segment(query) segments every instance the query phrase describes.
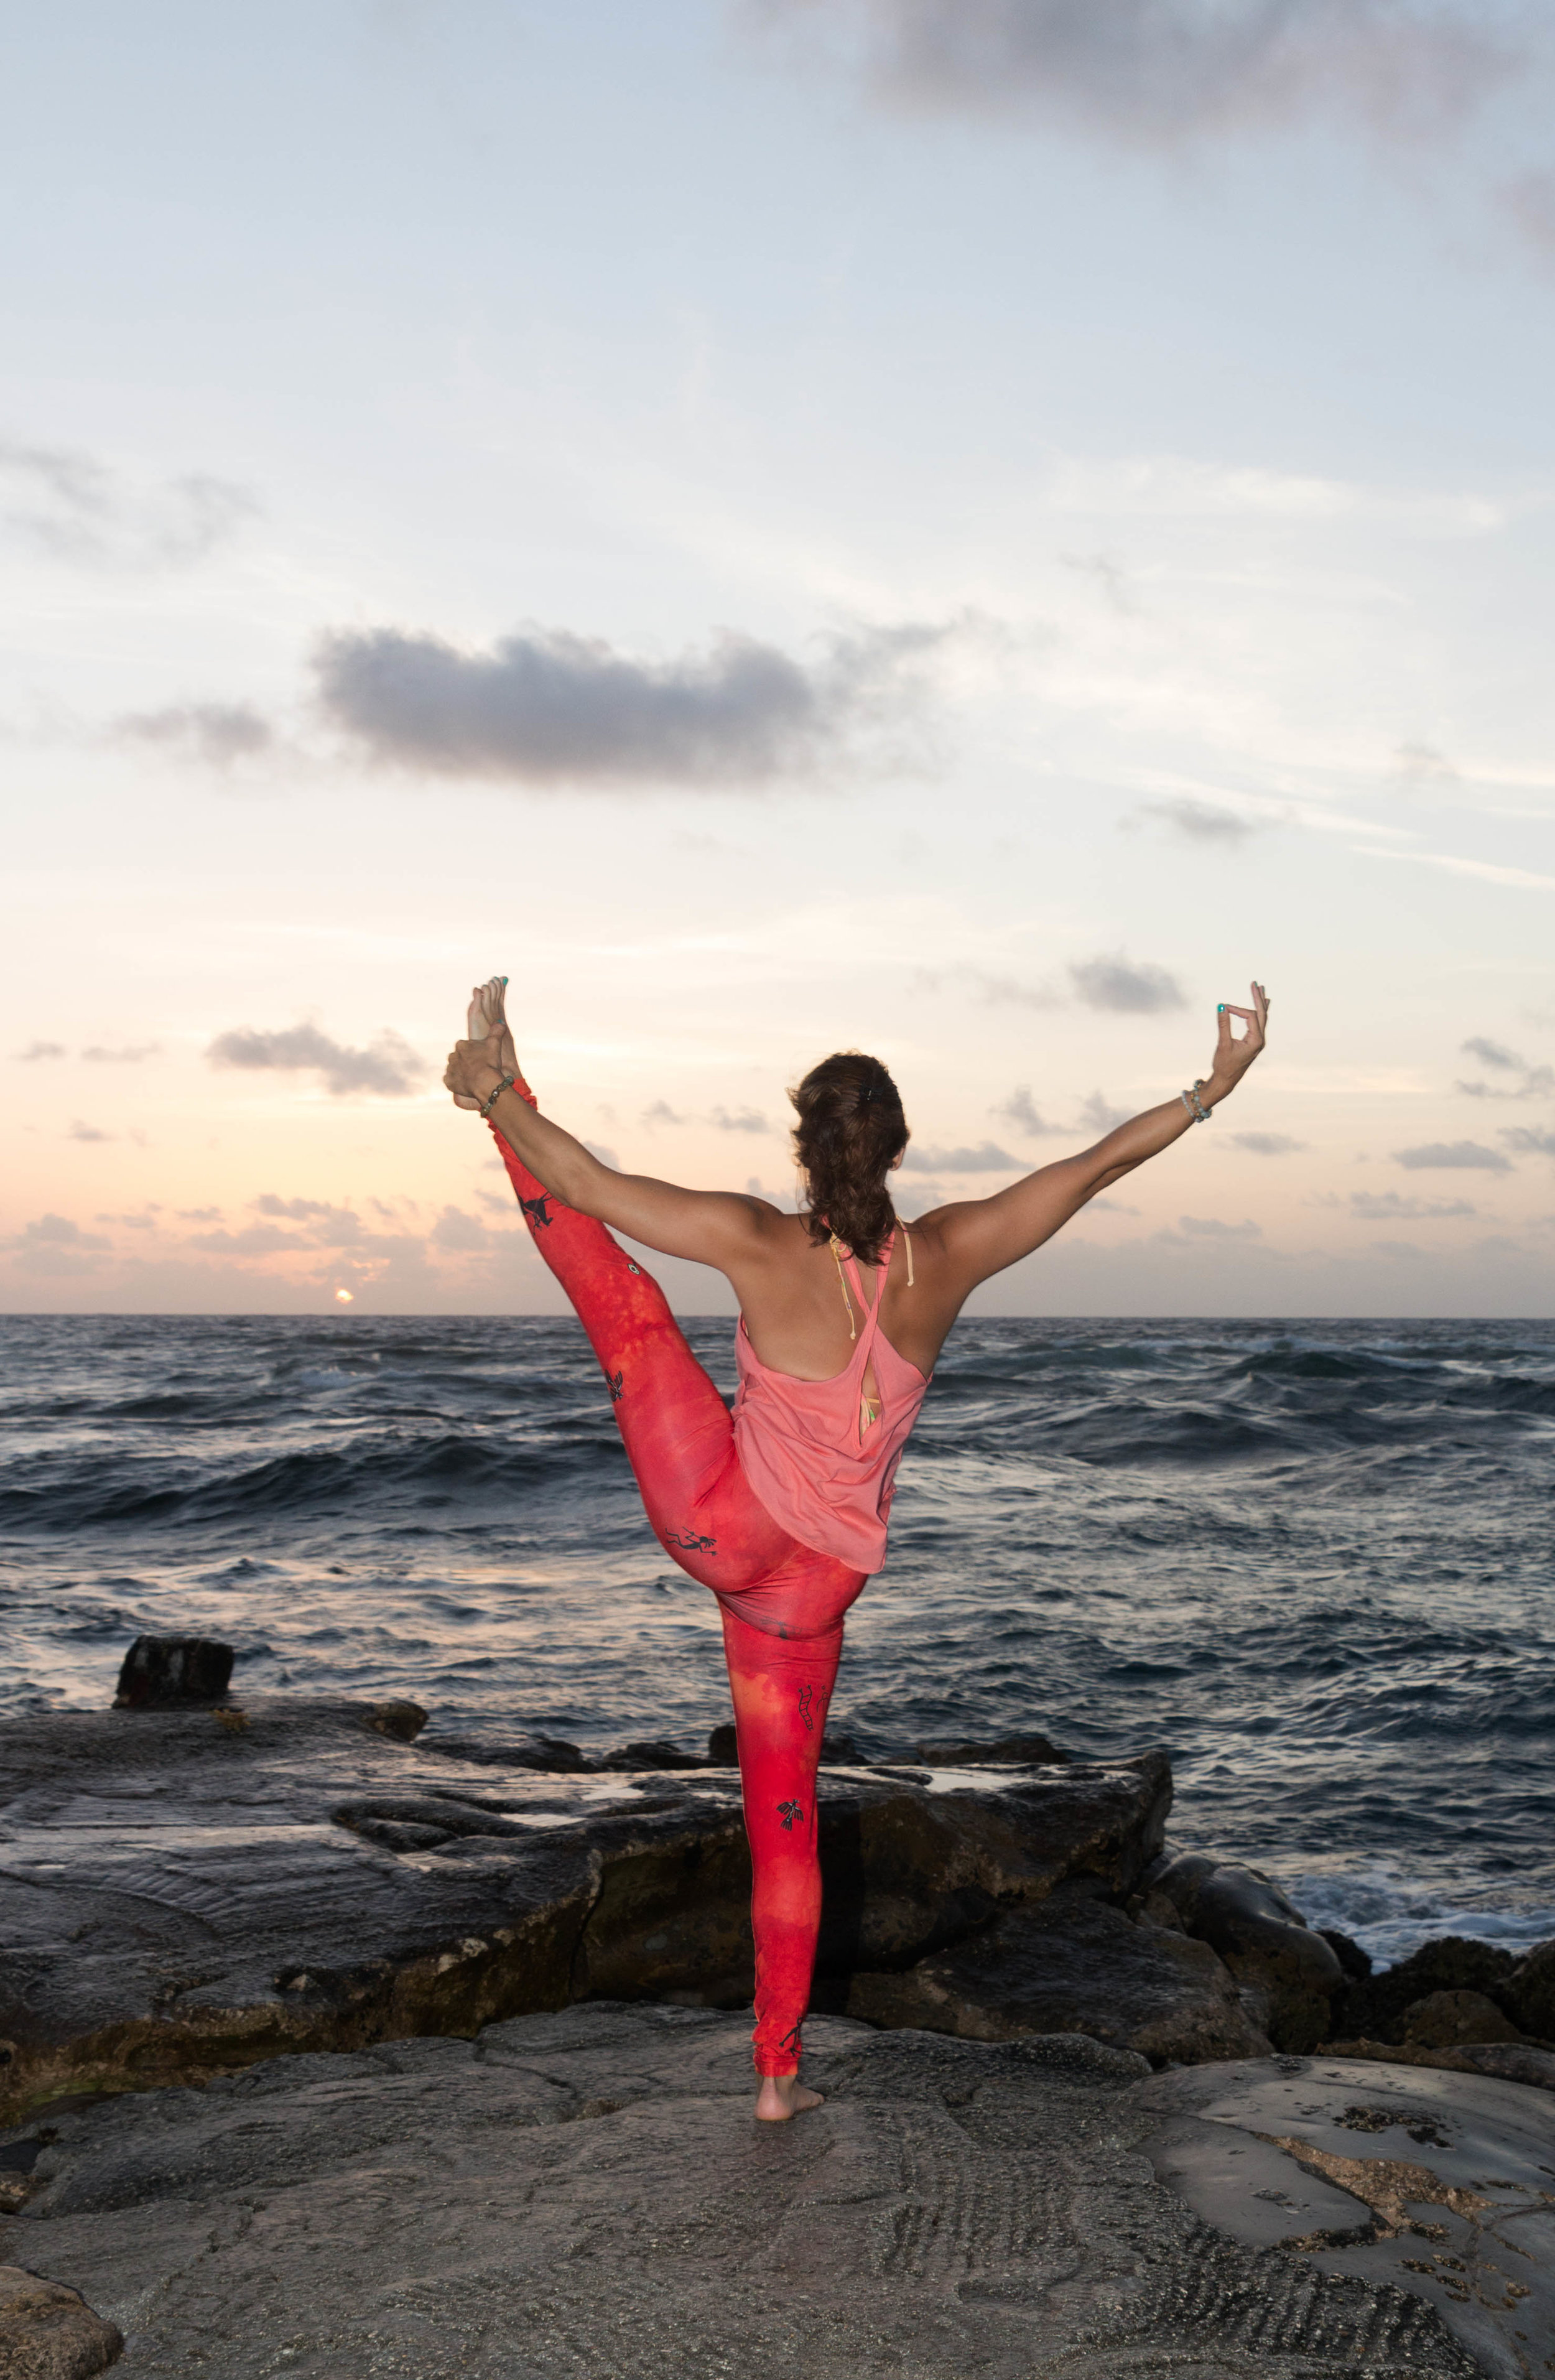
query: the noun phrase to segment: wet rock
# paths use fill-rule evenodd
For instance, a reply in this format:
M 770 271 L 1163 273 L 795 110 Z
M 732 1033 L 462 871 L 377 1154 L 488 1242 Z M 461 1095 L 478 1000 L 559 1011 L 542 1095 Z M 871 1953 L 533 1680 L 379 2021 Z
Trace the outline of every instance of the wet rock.
M 0 2372 L 6 2380 L 91 2380 L 110 2367 L 122 2352 L 125 2339 L 116 2326 L 95 2314 L 76 2290 L 17 2266 L 0 2265 Z
M 232 1645 L 188 1634 L 162 1636 L 141 1635 L 134 1640 L 121 1666 L 114 1704 L 115 1709 L 162 1709 L 221 1704 L 228 1692 L 235 1657 Z
M 1248 2245 L 1203 2221 L 1140 2153 L 1165 2121 L 1150 2078 L 1136 2058 L 1073 2034 L 990 2045 L 815 2019 L 808 2028 L 807 2065 L 826 2105 L 777 2132 L 750 2121 L 749 2015 L 598 2003 L 487 2026 L 476 2039 L 388 2044 L 355 2055 L 279 2058 L 207 2089 L 126 2097 L 60 2118 L 24 2221 L 30 2255 L 135 2334 L 129 2362 L 150 2374 L 208 2372 L 224 2380 L 677 2380 L 725 2371 L 747 2380 L 947 2380 L 1063 2374 L 1063 2380 L 1471 2380 L 1480 2369 L 1446 2325 L 1460 2315 L 1429 2276 L 1376 2263 L 1363 2277 L 1301 2250 Z M 1487 2171 L 1522 2179 L 1522 2135 L 1482 2128 Z M 1336 2134 L 1357 2159 L 1389 2150 L 1388 2135 Z M 1276 2163 L 1291 2197 L 1306 2192 L 1306 2174 L 1289 2155 Z M 1251 2084 L 1284 2076 L 1267 2062 L 1230 2070 Z M 1406 2157 L 1437 2160 L 1403 2133 Z M 1378 2100 L 1369 2076 L 1349 2096 Z
M 414 1741 L 427 1723 L 428 1714 L 420 1706 L 407 1700 L 393 1700 L 371 1706 L 366 1714 L 366 1724 L 373 1730 L 403 1742 Z
M 1514 2379 L 1543 2368 L 1555 2340 L 1555 2200 L 1549 2192 L 1549 2116 L 1538 2099 L 1510 2082 L 1474 2074 L 1318 2057 L 1159 2074 L 1129 2095 L 1135 2104 L 1158 2110 L 1160 2129 L 1143 2144 L 1158 2174 L 1207 2224 L 1267 2258 L 1272 2275 L 1283 2255 L 1299 2254 L 1316 2281 L 1340 2276 L 1368 2285 L 1378 2301 L 1405 2291 L 1415 2300 L 1420 2326 L 1401 2321 L 1385 2353 L 1361 2323 L 1352 2347 L 1355 2370 L 1409 2373 L 1443 2368 L 1428 2359 L 1443 2327 L 1457 2340 L 1463 2372 Z
M 1248 2019 L 1232 1977 L 1211 1949 L 1177 1932 L 1133 1921 L 1087 1882 L 1062 1883 L 1037 1906 L 1008 1912 L 980 1934 L 898 1974 L 861 1973 L 854 1976 L 845 1999 L 846 2013 L 879 2023 L 912 2026 L 969 2039 L 1008 2040 L 1029 2034 L 1079 2033 L 1159 2063 L 1266 2055 L 1270 2044 Z
M 709 1765 L 704 1759 L 665 1740 L 648 1740 L 629 1742 L 603 1755 L 597 1767 L 605 1772 L 669 1771 L 699 1769 Z
M 1320 2053 L 1324 2057 L 1412 2066 L 1467 2073 L 1476 2072 L 1536 2089 L 1555 2090 L 1555 2051 L 1529 2043 L 1461 2044 L 1446 2047 L 1389 2044 L 1360 2039 L 1325 2043 Z
M 1039 1734 L 1012 1736 L 984 1742 L 958 1740 L 916 1745 L 916 1758 L 932 1767 L 1042 1765 L 1068 1762 L 1072 1755 Z
M 428 1739 L 420 1748 L 427 1754 L 468 1766 L 528 1769 L 537 1772 L 567 1775 L 590 1774 L 595 1767 L 576 1744 L 542 1734 L 525 1734 L 499 1739 L 437 1733 Z
M 434 1738 L 407 1742 L 364 1726 L 364 1706 L 274 1698 L 250 1701 L 237 1732 L 213 1724 L 210 1711 L 47 1715 L 0 1730 L 0 2121 L 61 2095 L 205 2080 L 280 2052 L 341 2052 L 420 2034 L 473 2034 L 481 2024 L 594 1996 L 739 2005 L 752 1991 L 748 1856 L 735 1771 L 563 1773 L 456 1755 Z M 946 1791 L 885 1771 L 832 1779 L 820 1795 L 826 1906 L 820 1957 L 822 1977 L 905 1968 L 1075 1875 L 1126 1895 L 1158 1849 L 1171 1794 L 1170 1767 L 1160 1754 L 1116 1765 L 995 1771 Z
M 1522 2036 L 1498 2005 L 1484 1994 L 1462 1989 L 1431 1993 L 1406 2008 L 1402 2020 L 1404 2043 L 1442 2048 L 1465 2044 L 1515 2043 Z
M 709 1766 L 733 1767 L 737 1767 L 737 1746 L 736 1730 L 733 1723 L 725 1723 L 715 1728 L 710 1732 L 708 1755 Z
M 1496 1996 L 1522 2032 L 1555 2043 L 1555 1940 L 1540 1944 L 1521 1959 L 1504 1980 Z
M 1315 1929 L 1334 1952 L 1346 1982 L 1361 1981 L 1370 1976 L 1373 1970 L 1373 1962 L 1368 1953 L 1350 1937 L 1336 1928 L 1322 1927 Z
M 1172 1901 L 1190 1936 L 1214 1949 L 1238 1983 L 1259 1994 L 1271 2042 L 1284 2052 L 1311 2050 L 1332 2032 L 1331 2003 L 1345 1980 L 1337 1952 L 1321 1935 L 1308 1928 L 1301 1913 L 1271 1880 L 1246 1867 L 1218 1863 L 1207 1854 L 1183 1854 L 1151 1875 L 1151 1888 Z
M 1330 2027 L 1334 2038 L 1364 2038 L 1395 2044 L 1402 2043 L 1405 2010 L 1435 1992 L 1466 1990 L 1483 1994 L 1501 2004 L 1502 1990 L 1517 1962 L 1501 1948 L 1466 1937 L 1449 1936 L 1426 1943 L 1406 1960 L 1366 1980 L 1350 1983 L 1334 2001 Z M 1508 2010 L 1517 2023 L 1517 2011 Z

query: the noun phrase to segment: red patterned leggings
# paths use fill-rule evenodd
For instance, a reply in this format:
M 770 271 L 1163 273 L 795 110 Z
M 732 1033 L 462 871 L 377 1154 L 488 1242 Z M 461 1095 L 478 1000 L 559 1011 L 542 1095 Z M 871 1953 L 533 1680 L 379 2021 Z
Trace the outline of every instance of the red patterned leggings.
M 735 1453 L 730 1412 L 674 1321 L 659 1286 L 598 1221 L 567 1208 L 543 1189 L 499 1133 L 495 1136 L 535 1245 L 572 1301 L 607 1379 L 617 1422 L 652 1528 L 675 1562 L 719 1599 L 735 1718 L 744 1809 L 753 1864 L 752 1918 L 756 1955 L 754 2063 L 763 2076 L 796 2072 L 813 1968 L 821 1900 L 815 1795 L 816 1770 L 842 1646 L 844 1614 L 865 1585 L 865 1575 L 799 1544 L 767 1513 L 747 1484 Z

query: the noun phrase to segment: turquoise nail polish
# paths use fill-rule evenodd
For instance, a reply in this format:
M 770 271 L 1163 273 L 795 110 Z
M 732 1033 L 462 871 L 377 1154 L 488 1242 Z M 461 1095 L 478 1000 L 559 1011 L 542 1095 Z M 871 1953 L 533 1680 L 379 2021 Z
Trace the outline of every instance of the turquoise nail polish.
M 1218 1003 L 1218 1013 L 1223 1014 L 1225 1010 L 1225 1003 Z

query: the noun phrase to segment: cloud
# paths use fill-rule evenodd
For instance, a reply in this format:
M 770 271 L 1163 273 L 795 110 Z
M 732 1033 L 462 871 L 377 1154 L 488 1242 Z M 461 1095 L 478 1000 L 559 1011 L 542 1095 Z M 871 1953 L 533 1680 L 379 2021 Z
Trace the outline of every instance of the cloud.
M 664 1099 L 660 1099 L 643 1111 L 641 1119 L 642 1124 L 650 1129 L 658 1125 L 682 1126 L 689 1123 L 691 1119 L 674 1111 Z
M 1062 1131 L 1062 1127 L 1047 1123 L 1035 1108 L 1030 1087 L 1023 1085 L 1015 1087 L 1008 1099 L 990 1111 L 995 1117 L 1005 1121 L 1027 1136 L 1047 1136 Z
M 1525 1127 L 1503 1129 L 1500 1136 L 1505 1143 L 1519 1153 L 1555 1157 L 1555 1132 L 1532 1130 Z
M 161 1044 L 153 1043 L 122 1046 L 115 1048 L 95 1045 L 85 1048 L 80 1054 L 88 1062 L 115 1064 L 138 1063 L 159 1052 Z
M 0 440 L 0 525 L 57 561 L 98 567 L 142 569 L 193 564 L 204 558 L 260 508 L 249 491 L 208 474 L 186 474 L 158 483 L 133 483 L 91 455 L 67 449 Z
M 1189 140 L 1337 113 L 1397 136 L 1433 133 L 1464 117 L 1518 63 L 1508 10 L 1462 0 L 1239 0 L 1239 5 L 1205 5 L 1205 0 L 854 0 L 851 7 L 819 9 L 816 0 L 765 0 L 764 16 L 781 26 L 820 20 L 824 41 L 850 45 L 852 64 L 889 101 L 941 110 L 1030 114 L 1147 146 L 1177 148 Z
M 408 1044 L 392 1029 L 384 1028 L 366 1050 L 353 1050 L 337 1043 L 310 1024 L 280 1030 L 234 1029 L 216 1037 L 204 1054 L 211 1063 L 225 1068 L 318 1073 L 334 1097 L 366 1091 L 386 1097 L 405 1096 L 413 1090 L 425 1073 L 424 1065 Z
M 1396 747 L 1394 779 L 1404 790 L 1422 790 L 1428 786 L 1454 786 L 1462 782 L 1458 771 L 1438 747 L 1420 740 L 1408 740 Z
M 832 638 L 813 666 L 752 637 L 723 631 L 705 649 L 664 662 L 631 658 L 598 638 L 537 625 L 501 639 L 487 650 L 465 651 L 437 636 L 389 629 L 343 630 L 324 638 L 316 656 L 317 688 L 324 714 L 369 762 L 439 774 L 529 783 L 667 782 L 718 785 L 807 775 L 841 754 L 856 732 L 900 717 L 915 698 L 917 665 L 957 631 L 954 625 L 903 625 Z
M 304 1223 L 308 1237 L 316 1244 L 334 1247 L 356 1244 L 362 1236 L 362 1223 L 353 1209 L 314 1200 L 300 1198 L 284 1199 L 274 1194 L 262 1194 L 250 1202 L 257 1212 L 268 1218 Z
M 765 1115 L 747 1106 L 732 1112 L 721 1105 L 714 1108 L 709 1120 L 721 1131 L 762 1134 L 774 1129 Z
M 1013 1003 L 1039 1010 L 1050 1010 L 1063 1005 L 1061 995 L 1043 984 L 1027 984 L 1010 976 L 990 974 L 973 966 L 954 971 L 971 983 L 985 1002 L 990 1004 Z M 938 978 L 925 978 L 926 988 L 938 989 Z
M 219 1230 L 192 1235 L 187 1245 L 202 1252 L 227 1255 L 266 1255 L 285 1250 L 296 1251 L 309 1247 L 310 1243 L 298 1234 L 284 1231 L 272 1222 L 248 1226 L 237 1232 Z
M 1136 616 L 1139 608 L 1131 592 L 1127 575 L 1123 566 L 1112 557 L 1099 553 L 1086 555 L 1064 553 L 1058 558 L 1063 567 L 1091 577 L 1097 584 L 1110 606 L 1123 615 Z
M 1124 825 L 1153 819 L 1190 841 L 1201 844 L 1238 844 L 1261 831 L 1266 821 L 1252 819 L 1222 806 L 1186 796 L 1171 800 L 1142 804 L 1124 820 Z
M 1257 1156 L 1273 1158 L 1295 1152 L 1306 1148 L 1308 1144 L 1284 1134 L 1250 1131 L 1227 1135 L 1231 1144 Z
M 113 1141 L 115 1135 L 94 1125 L 78 1119 L 71 1123 L 66 1136 L 74 1141 L 81 1143 L 99 1144 Z
M 1261 1226 L 1252 1219 L 1231 1224 L 1221 1218 L 1202 1218 L 1184 1215 L 1179 1218 L 1179 1230 L 1192 1237 L 1243 1240 L 1262 1237 Z
M 1517 1078 L 1510 1087 L 1492 1086 L 1483 1081 L 1458 1081 L 1455 1087 L 1464 1095 L 1483 1099 L 1521 1099 L 1555 1096 L 1555 1069 L 1547 1064 L 1534 1065 L 1514 1051 L 1484 1037 L 1474 1037 L 1462 1045 L 1463 1053 L 1475 1058 L 1491 1071 L 1512 1075 Z
M 51 1212 L 47 1212 L 24 1226 L 20 1233 L 2 1245 L 11 1251 L 23 1251 L 45 1246 L 67 1249 L 76 1252 L 95 1252 L 108 1249 L 112 1244 L 104 1235 L 84 1232 L 74 1220 Z
M 584 1138 L 581 1145 L 601 1163 L 614 1170 L 620 1170 L 620 1161 L 618 1154 L 613 1148 Z M 506 1208 L 510 1202 L 504 1200 L 498 1202 Z
M 223 1211 L 219 1207 L 206 1206 L 189 1209 L 175 1210 L 178 1219 L 186 1221 L 213 1222 L 220 1221 Z
M 181 759 L 225 770 L 237 761 L 258 758 L 272 751 L 276 740 L 272 725 L 257 709 L 243 703 L 202 702 L 176 706 L 152 712 L 123 715 L 113 730 L 120 739 L 166 749 Z
M 1083 1102 L 1080 1111 L 1080 1120 L 1082 1123 L 1104 1135 L 1130 1120 L 1134 1111 L 1112 1106 L 1100 1092 L 1097 1090 Z
M 1468 1170 L 1504 1172 L 1511 1170 L 1509 1160 L 1491 1148 L 1468 1140 L 1461 1140 L 1454 1143 L 1432 1143 L 1393 1152 L 1394 1161 L 1410 1170 L 1441 1169 Z
M 903 1160 L 903 1170 L 909 1172 L 958 1174 L 1002 1172 L 1025 1172 L 1027 1163 L 989 1140 L 974 1148 L 964 1146 L 950 1148 L 917 1148 L 909 1144 Z
M 479 1220 L 450 1205 L 445 1204 L 430 1235 L 431 1245 L 454 1253 L 485 1252 L 492 1245 L 492 1234 Z
M 1096 1010 L 1133 1014 L 1158 1013 L 1185 1006 L 1184 995 L 1174 978 L 1162 968 L 1148 963 L 1136 965 L 1119 955 L 1070 964 L 1068 971 L 1081 1003 Z
M 1354 1213 L 1361 1220 L 1381 1222 L 1400 1220 L 1474 1217 L 1479 1210 L 1466 1200 L 1429 1201 L 1391 1191 L 1379 1194 L 1359 1191 L 1351 1194 L 1349 1203 Z
M 14 1054 L 18 1062 L 30 1062 L 63 1058 L 67 1054 L 66 1046 L 55 1042 L 44 1040 L 35 1040 L 26 1049 Z
M 1503 186 L 1500 197 L 1510 219 L 1538 257 L 1555 266 L 1555 172 L 1532 170 L 1512 177 Z

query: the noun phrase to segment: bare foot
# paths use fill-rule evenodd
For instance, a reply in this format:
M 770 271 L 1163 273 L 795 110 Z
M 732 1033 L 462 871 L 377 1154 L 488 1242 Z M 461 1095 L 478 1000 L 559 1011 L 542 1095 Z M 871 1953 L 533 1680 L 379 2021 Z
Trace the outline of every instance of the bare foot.
M 467 1038 L 472 1041 L 484 1041 L 500 1029 L 502 1036 L 501 1065 L 504 1073 L 517 1072 L 516 1050 L 506 1025 L 504 1003 L 507 978 L 494 977 L 473 990 L 468 1014 Z M 455 1093 L 455 1103 L 464 1109 L 478 1110 L 481 1102 L 473 1097 Z
M 763 2077 L 754 2112 L 757 2120 L 778 2122 L 790 2120 L 796 2116 L 823 2104 L 823 2095 L 799 2083 L 796 2074 L 779 2077 Z

